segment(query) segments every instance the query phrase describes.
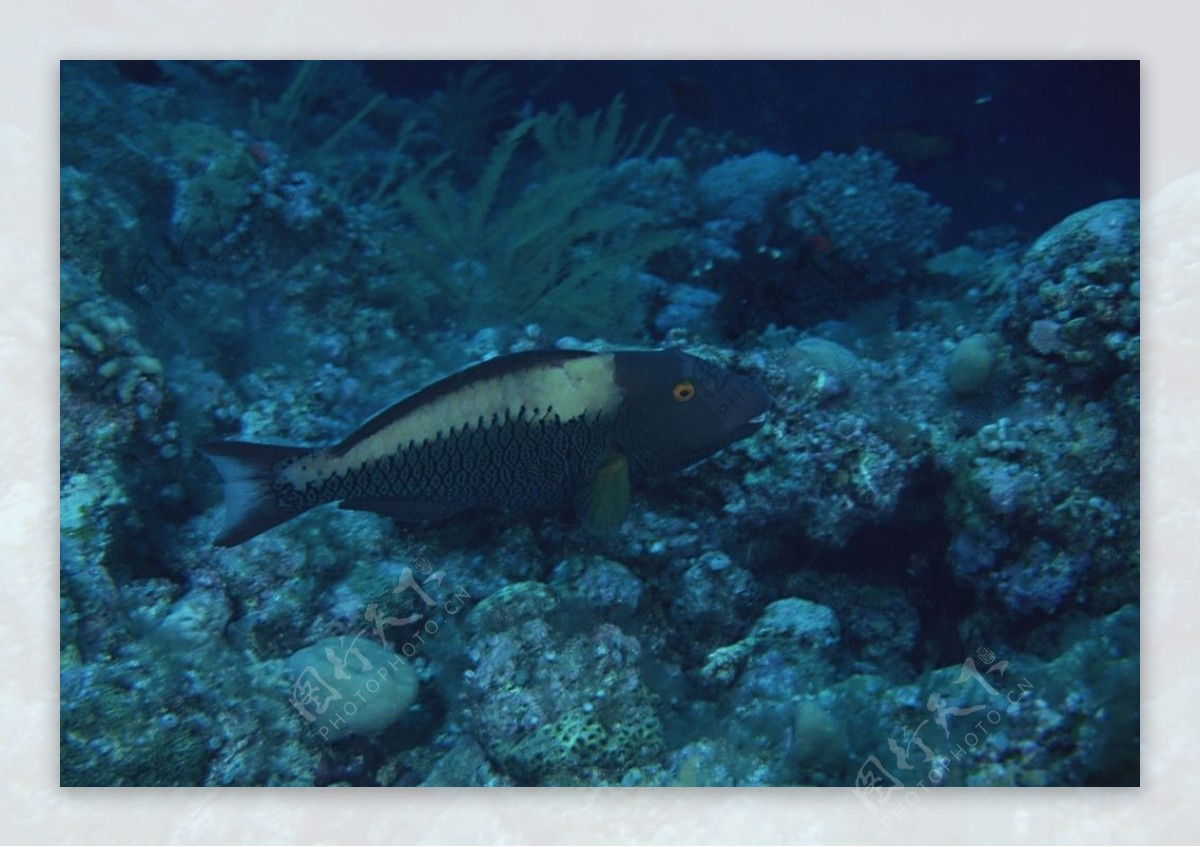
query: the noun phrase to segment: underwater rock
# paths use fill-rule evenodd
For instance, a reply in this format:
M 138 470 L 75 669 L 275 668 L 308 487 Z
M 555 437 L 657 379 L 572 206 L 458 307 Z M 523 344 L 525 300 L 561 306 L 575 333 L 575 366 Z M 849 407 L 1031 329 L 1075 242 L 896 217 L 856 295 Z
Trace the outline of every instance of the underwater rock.
M 989 341 L 985 335 L 977 334 L 967 337 L 958 343 L 951 355 L 946 367 L 946 380 L 953 391 L 959 395 L 972 394 L 982 389 L 991 376 L 996 358 L 995 354 Z
M 1014 281 L 1012 314 L 1005 326 L 1012 343 L 1029 344 L 1042 356 L 1053 355 L 1050 373 L 1073 390 L 1092 397 L 1107 388 L 1114 374 L 1137 371 L 1140 359 L 1140 204 L 1136 198 L 1105 201 L 1071 215 L 1042 235 L 1026 252 Z
M 345 638 L 330 637 L 297 651 L 288 660 L 288 669 L 293 682 L 293 704 L 326 740 L 335 741 L 351 735 L 375 736 L 400 719 L 418 697 L 418 678 L 408 661 L 371 640 L 359 639 L 347 644 Z

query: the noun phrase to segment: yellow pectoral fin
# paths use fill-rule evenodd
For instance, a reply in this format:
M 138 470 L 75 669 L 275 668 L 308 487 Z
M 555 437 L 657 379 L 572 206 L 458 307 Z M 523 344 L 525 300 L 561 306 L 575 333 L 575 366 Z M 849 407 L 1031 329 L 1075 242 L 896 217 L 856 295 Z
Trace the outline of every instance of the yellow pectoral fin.
M 591 532 L 601 535 L 613 534 L 620 528 L 628 513 L 630 502 L 630 484 L 628 462 L 622 454 L 614 454 L 605 460 L 589 483 L 580 493 L 577 500 L 577 510 L 584 525 Z

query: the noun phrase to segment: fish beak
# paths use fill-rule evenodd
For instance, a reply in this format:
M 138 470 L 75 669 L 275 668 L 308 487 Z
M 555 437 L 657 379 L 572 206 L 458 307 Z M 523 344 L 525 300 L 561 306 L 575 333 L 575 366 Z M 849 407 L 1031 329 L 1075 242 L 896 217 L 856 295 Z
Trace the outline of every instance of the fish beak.
M 744 424 L 736 430 L 734 439 L 737 440 L 747 437 L 755 432 L 766 422 L 767 416 L 767 412 L 765 411 L 751 418 Z

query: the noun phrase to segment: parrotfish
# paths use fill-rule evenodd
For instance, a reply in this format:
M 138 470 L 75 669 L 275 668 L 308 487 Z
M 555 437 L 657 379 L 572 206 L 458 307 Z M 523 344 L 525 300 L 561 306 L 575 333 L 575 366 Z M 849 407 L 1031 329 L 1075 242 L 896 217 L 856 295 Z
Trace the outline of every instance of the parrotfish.
M 313 448 L 230 441 L 209 443 L 202 448 L 224 479 L 225 526 L 215 545 L 235 546 L 314 507 L 338 501 L 342 509 L 369 511 L 406 521 L 440 520 L 470 508 L 496 508 L 517 512 L 549 511 L 573 504 L 586 528 L 598 534 L 612 534 L 622 525 L 629 509 L 631 487 L 647 477 L 682 469 L 755 432 L 764 421 L 771 399 L 757 381 L 677 350 L 597 353 L 553 350 L 524 352 L 494 358 L 434 383 L 374 416 L 335 446 Z

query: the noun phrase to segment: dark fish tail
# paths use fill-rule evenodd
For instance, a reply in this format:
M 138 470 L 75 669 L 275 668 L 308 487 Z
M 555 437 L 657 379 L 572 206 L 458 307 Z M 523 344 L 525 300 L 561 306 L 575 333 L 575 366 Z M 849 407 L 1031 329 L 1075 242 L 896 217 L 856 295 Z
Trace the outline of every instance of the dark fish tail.
M 307 453 L 309 448 L 283 446 L 231 441 L 206 443 L 201 449 L 215 465 L 224 482 L 225 504 L 225 523 L 222 533 L 214 542 L 214 546 L 229 547 L 237 545 L 300 514 L 305 509 L 285 508 L 280 505 L 273 488 L 279 462 Z

